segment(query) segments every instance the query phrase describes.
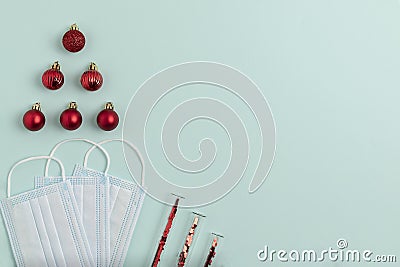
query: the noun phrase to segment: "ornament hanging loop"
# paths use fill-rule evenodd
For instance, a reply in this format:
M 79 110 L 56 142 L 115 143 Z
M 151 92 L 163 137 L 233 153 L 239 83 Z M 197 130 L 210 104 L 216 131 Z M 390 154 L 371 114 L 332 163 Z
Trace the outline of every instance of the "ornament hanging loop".
M 70 102 L 68 106 L 69 109 L 77 109 L 78 107 L 78 106 L 76 102 Z
M 107 102 L 105 105 L 105 109 L 110 110 L 114 110 L 114 104 L 113 106 L 112 102 Z
M 98 71 L 98 69 L 97 65 L 93 62 L 91 62 L 89 68 L 89 70 L 94 70 Z
M 56 61 L 52 64 L 51 68 L 56 70 L 60 70 L 60 65 L 58 61 Z
M 32 105 L 32 110 L 36 110 L 41 111 L 41 107 L 39 102 L 36 103 Z
M 79 30 L 78 25 L 75 23 L 70 26 L 70 30 Z

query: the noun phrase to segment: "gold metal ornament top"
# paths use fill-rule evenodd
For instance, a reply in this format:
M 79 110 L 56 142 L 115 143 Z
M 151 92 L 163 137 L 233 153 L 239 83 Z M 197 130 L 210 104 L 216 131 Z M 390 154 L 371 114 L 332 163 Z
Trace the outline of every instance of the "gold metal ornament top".
M 113 106 L 112 102 L 107 102 L 105 105 L 105 109 L 110 110 L 114 110 L 114 104 Z
M 70 30 L 79 30 L 78 25 L 75 23 L 70 26 Z
M 77 109 L 78 106 L 76 102 L 70 102 L 68 106 L 69 109 Z
M 96 70 L 97 72 L 98 68 L 97 65 L 93 62 L 91 62 L 89 68 L 89 70 Z
M 56 70 L 60 70 L 60 65 L 58 61 L 56 61 L 52 64 L 51 68 Z
M 36 110 L 41 111 L 41 107 L 39 102 L 36 103 L 32 105 L 32 110 Z

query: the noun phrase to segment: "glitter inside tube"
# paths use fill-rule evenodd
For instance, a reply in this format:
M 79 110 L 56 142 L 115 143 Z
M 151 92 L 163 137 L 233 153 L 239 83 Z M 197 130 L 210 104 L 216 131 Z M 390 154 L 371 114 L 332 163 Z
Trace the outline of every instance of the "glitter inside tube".
M 178 262 L 178 267 L 184 267 L 188 259 L 189 253 L 193 245 L 195 235 L 197 232 L 198 227 L 200 218 L 205 217 L 206 216 L 197 213 L 193 213 L 194 215 L 193 221 L 190 228 L 185 240 L 185 242 L 182 250 L 179 255 Z
M 211 245 L 206 258 L 204 265 L 204 267 L 208 267 L 211 266 L 216 255 L 216 249 L 220 242 L 220 239 L 224 237 L 223 236 L 213 233 L 212 234 L 212 240 Z
M 178 208 L 179 198 L 175 199 L 175 203 L 170 212 L 167 223 L 165 227 L 157 248 L 151 267 L 157 267 L 160 261 L 162 252 L 163 252 L 168 236 L 169 233 Z

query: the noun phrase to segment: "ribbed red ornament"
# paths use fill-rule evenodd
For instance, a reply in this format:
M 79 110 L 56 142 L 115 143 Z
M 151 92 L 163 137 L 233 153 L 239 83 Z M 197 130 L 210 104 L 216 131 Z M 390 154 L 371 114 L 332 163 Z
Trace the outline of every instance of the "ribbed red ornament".
M 64 77 L 63 73 L 60 70 L 60 66 L 58 62 L 56 61 L 52 66 L 52 67 L 44 72 L 42 76 L 42 84 L 47 88 L 51 90 L 56 90 L 60 88 L 61 88 L 64 83 Z
M 98 114 L 97 119 L 97 123 L 99 127 L 105 131 L 109 131 L 113 130 L 118 126 L 119 122 L 119 117 L 117 113 L 113 110 L 114 108 L 112 103 L 108 102 L 103 110 Z
M 71 102 L 69 105 L 68 109 L 65 110 L 61 113 L 60 118 L 60 123 L 64 129 L 69 130 L 75 130 L 79 128 L 81 126 L 82 122 L 82 117 L 81 113 L 77 110 L 77 106 L 76 102 Z
M 65 49 L 73 53 L 78 52 L 84 48 L 85 44 L 85 37 L 82 32 L 80 32 L 77 25 L 73 24 L 70 28 L 70 30 L 65 33 L 62 39 L 62 43 Z
M 23 123 L 26 129 L 27 129 L 31 131 L 37 131 L 43 128 L 45 124 L 45 117 L 43 113 L 41 112 L 40 103 L 35 103 L 32 107 L 32 109 L 26 112 L 23 117 Z
M 100 72 L 99 72 L 95 63 L 91 63 L 88 70 L 83 73 L 80 80 L 82 87 L 89 91 L 96 91 L 101 88 L 101 87 L 103 83 L 103 78 Z

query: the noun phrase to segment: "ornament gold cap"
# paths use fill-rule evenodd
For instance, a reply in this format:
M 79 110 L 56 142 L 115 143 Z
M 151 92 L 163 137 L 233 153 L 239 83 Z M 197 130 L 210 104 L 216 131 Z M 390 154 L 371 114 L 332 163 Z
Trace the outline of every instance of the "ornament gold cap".
M 56 61 L 52 64 L 51 69 L 60 70 L 60 65 L 58 61 Z
M 70 30 L 79 30 L 78 25 L 75 23 L 70 26 Z
M 97 65 L 93 62 L 91 62 L 89 66 L 89 70 L 96 70 L 97 72 L 98 68 Z
M 105 109 L 110 110 L 114 110 L 114 104 L 113 106 L 112 102 L 107 102 L 105 105 Z
M 41 111 L 41 107 L 39 102 L 36 102 L 36 103 L 32 105 L 32 110 L 36 110 Z
M 70 102 L 68 106 L 69 109 L 77 109 L 78 106 L 76 102 Z

